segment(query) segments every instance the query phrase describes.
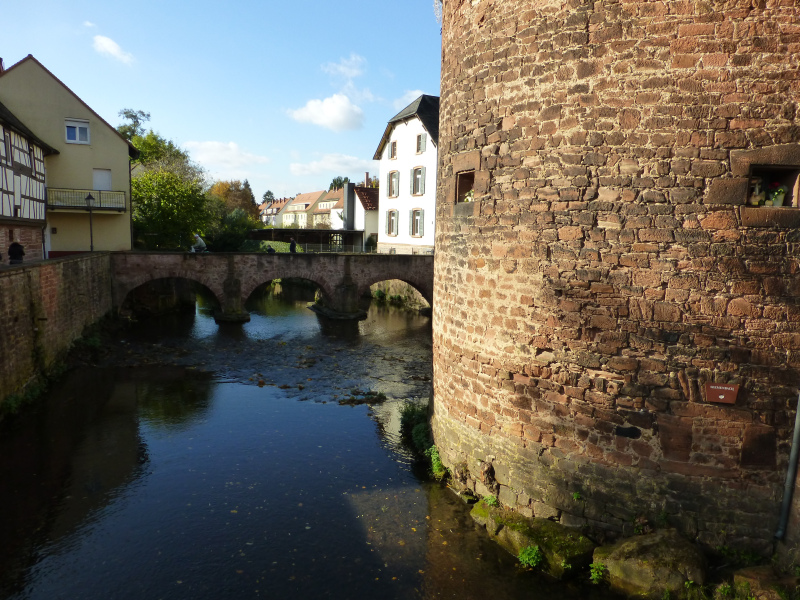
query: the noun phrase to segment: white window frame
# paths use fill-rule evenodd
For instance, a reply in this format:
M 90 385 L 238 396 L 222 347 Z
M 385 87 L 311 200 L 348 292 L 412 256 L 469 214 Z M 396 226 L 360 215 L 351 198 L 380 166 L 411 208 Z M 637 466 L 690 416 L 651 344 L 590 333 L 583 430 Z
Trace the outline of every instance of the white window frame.
M 89 122 L 88 120 L 76 119 L 65 119 L 65 139 L 66 143 L 75 144 L 89 145 L 91 142 Z M 70 130 L 74 129 L 75 139 L 70 139 Z M 85 140 L 81 139 L 81 130 L 85 130 Z
M 392 171 L 388 173 L 387 190 L 387 198 L 394 198 L 399 196 L 399 171 Z
M 387 210 L 386 217 L 386 234 L 389 236 L 398 236 L 398 230 L 399 212 L 395 209 Z
M 425 167 L 421 166 L 415 167 L 411 170 L 411 194 L 414 196 L 424 195 L 425 191 Z
M 410 235 L 413 237 L 423 237 L 424 233 L 424 209 L 417 208 L 410 211 Z

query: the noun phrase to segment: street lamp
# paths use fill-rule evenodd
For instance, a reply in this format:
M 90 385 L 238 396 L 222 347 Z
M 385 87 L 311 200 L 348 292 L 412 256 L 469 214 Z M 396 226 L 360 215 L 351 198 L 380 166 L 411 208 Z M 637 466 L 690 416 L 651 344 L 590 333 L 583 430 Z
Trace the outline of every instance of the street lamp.
M 90 234 L 90 251 L 93 252 L 93 231 L 92 212 L 95 202 L 94 198 L 90 193 L 86 196 L 85 201 L 89 212 Z

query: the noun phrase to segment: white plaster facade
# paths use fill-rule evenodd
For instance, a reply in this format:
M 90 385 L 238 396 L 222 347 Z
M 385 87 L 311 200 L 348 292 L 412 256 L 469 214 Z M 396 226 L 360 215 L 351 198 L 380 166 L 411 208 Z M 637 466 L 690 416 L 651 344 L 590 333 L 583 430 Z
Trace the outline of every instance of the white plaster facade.
M 423 95 L 392 119 L 389 123 L 374 158 L 379 161 L 380 181 L 378 220 L 378 252 L 410 253 L 431 252 L 434 246 L 437 163 L 438 113 L 438 98 Z M 429 98 L 427 127 L 423 117 L 414 108 Z M 436 121 L 436 130 L 432 132 L 430 111 L 433 105 L 435 99 Z

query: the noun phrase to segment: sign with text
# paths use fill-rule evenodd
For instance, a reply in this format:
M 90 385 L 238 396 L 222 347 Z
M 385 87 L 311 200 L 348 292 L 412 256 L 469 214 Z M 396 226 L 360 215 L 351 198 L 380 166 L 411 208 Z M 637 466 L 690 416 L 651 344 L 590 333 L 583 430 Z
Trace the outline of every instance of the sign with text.
M 716 403 L 735 404 L 738 395 L 739 385 L 734 384 L 705 383 L 706 401 Z

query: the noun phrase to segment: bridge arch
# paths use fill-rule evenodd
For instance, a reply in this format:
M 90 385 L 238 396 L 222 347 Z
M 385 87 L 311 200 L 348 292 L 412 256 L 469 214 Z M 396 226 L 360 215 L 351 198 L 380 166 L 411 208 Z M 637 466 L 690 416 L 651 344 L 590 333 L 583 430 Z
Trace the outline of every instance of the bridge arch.
M 204 254 L 152 252 L 121 252 L 112 254 L 112 288 L 115 307 L 119 310 L 130 290 L 155 279 L 177 277 L 197 282 L 210 290 L 222 306 L 216 320 L 246 321 L 250 318 L 243 304 L 256 287 L 274 279 L 297 278 L 307 279 L 318 285 L 332 314 L 352 318 L 359 317 L 358 298 L 374 283 L 391 279 L 401 280 L 414 287 L 431 304 L 433 296 L 433 255 L 318 254 L 210 253 Z
M 121 300 L 118 311 L 122 313 L 146 311 L 157 314 L 174 310 L 182 305 L 194 307 L 198 292 L 211 301 L 216 311 L 221 310 L 222 306 L 219 298 L 214 291 L 204 284 L 196 280 L 179 276 L 168 276 L 148 279 L 137 285 L 133 285 Z

